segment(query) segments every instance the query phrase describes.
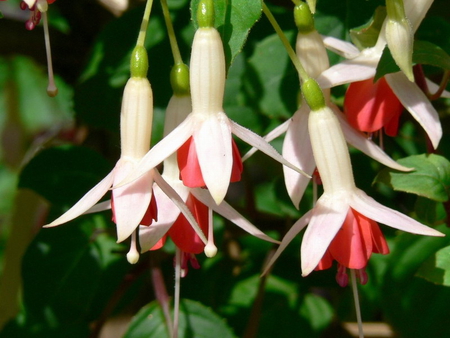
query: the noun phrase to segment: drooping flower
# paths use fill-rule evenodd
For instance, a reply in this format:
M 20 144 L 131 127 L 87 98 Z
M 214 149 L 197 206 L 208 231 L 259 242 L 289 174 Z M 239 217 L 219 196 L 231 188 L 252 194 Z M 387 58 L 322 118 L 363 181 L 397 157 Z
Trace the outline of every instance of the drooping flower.
M 213 234 L 212 211 L 216 212 L 254 236 L 267 241 L 277 242 L 264 234 L 224 201 L 220 205 L 216 204 L 206 189 L 187 187 L 180 178 L 180 170 L 178 166 L 176 154 L 173 154 L 164 160 L 164 170 L 161 176 L 179 195 L 189 209 L 207 238 L 207 243 L 203 241 L 193 229 L 190 223 L 170 199 L 161 190 L 158 186 L 154 185 L 154 194 L 158 202 L 158 220 L 149 227 L 140 226 L 139 233 L 139 241 L 142 252 L 160 248 L 164 243 L 165 236 L 170 236 L 174 243 L 183 253 L 184 260 L 183 271 L 187 273 L 187 262 L 195 260 L 194 255 L 204 251 L 207 256 L 213 256 L 217 250 L 214 244 Z M 172 84 L 174 92 L 166 111 L 164 134 L 166 135 L 182 122 L 191 111 L 191 99 L 187 88 L 180 90 L 181 86 Z M 180 75 L 188 73 L 186 65 L 176 65 L 171 73 Z M 178 72 L 180 68 L 184 69 Z
M 150 147 L 151 132 L 153 112 L 153 97 L 150 84 L 146 76 L 148 66 L 147 55 L 144 47 L 138 45 L 133 52 L 131 69 L 133 74 L 125 86 L 121 114 L 121 156 L 113 170 L 99 183 L 87 193 L 71 208 L 61 216 L 45 227 L 52 227 L 65 223 L 87 212 L 93 212 L 111 208 L 113 212 L 113 218 L 117 228 L 117 241 L 121 242 L 133 234 L 132 239 L 132 248 L 127 257 L 131 264 L 137 262 L 139 256 L 136 250 L 136 229 L 141 224 L 150 225 L 157 217 L 157 209 L 152 191 L 154 181 L 170 197 L 194 225 L 197 225 L 189 211 L 183 204 L 182 200 L 172 188 L 168 186 L 154 168 L 137 180 L 125 186 L 113 190 L 111 200 L 95 205 L 109 190 L 113 185 L 124 180 L 129 174 L 135 170 L 140 159 L 146 154 Z M 205 236 L 196 227 L 200 237 L 206 242 Z
M 384 25 L 379 35 L 377 42 L 374 47 L 366 48 L 361 51 L 351 44 L 334 38 L 325 38 L 324 42 L 328 48 L 340 54 L 348 59 L 324 71 L 317 79 L 319 85 L 323 88 L 328 88 L 343 84 L 356 82 L 374 78 L 376 72 L 376 68 L 386 45 L 386 25 Z M 389 87 L 401 103 L 424 129 L 431 141 L 434 148 L 436 149 L 442 136 L 442 129 L 438 114 L 426 96 L 414 82 L 409 81 L 403 72 L 386 74 L 384 78 Z M 415 0 L 413 1 L 405 1 L 404 6 L 406 15 L 412 27 L 413 32 L 415 32 L 423 19 L 433 0 Z M 354 96 L 350 96 L 347 101 L 358 98 Z M 369 118 L 361 118 L 365 121 Z
M 343 268 L 340 268 L 338 278 L 345 285 L 344 268 L 359 269 L 364 269 L 372 252 L 388 253 L 387 247 L 376 223 L 381 223 L 400 230 L 416 234 L 432 236 L 444 236 L 439 232 L 426 226 L 399 212 L 384 206 L 377 202 L 355 186 L 349 153 L 339 121 L 331 109 L 325 105 L 325 100 L 317 102 L 310 99 L 309 92 L 320 90 L 317 83 L 312 83 L 310 78 L 302 87 L 304 95 L 312 109 L 309 118 L 308 125 L 313 153 L 322 182 L 324 191 L 314 207 L 296 222 L 284 237 L 277 251 L 269 263 L 268 267 L 274 262 L 289 243 L 302 229 L 308 225 L 301 246 L 301 257 L 302 275 L 306 276 L 317 268 L 326 268 L 330 266 L 330 260 L 336 259 Z M 311 91 L 308 86 L 314 87 Z
M 178 151 L 178 158 L 183 182 L 190 187 L 197 187 L 206 186 L 217 204 L 222 203 L 231 181 L 238 180 L 242 169 L 240 157 L 232 139 L 232 133 L 254 147 L 260 150 L 285 165 L 295 170 L 302 172 L 287 161 L 270 145 L 261 137 L 234 122 L 227 117 L 223 110 L 223 99 L 225 83 L 225 59 L 222 41 L 218 32 L 213 26 L 214 20 L 213 14 L 214 10 L 212 1 L 199 3 L 198 20 L 200 27 L 195 34 L 192 49 L 190 68 L 190 87 L 192 99 L 192 112 L 178 127 L 150 150 L 140 163 L 137 170 L 126 180 L 122 184 L 132 181 L 160 163 L 171 154 Z
M 286 132 L 282 150 L 283 157 L 293 164 L 304 169 L 307 174 L 311 176 L 316 166 L 312 151 L 307 123 L 310 110 L 309 106 L 303 101 L 293 117 L 285 122 L 264 137 L 269 142 Z M 296 53 L 307 73 L 314 79 L 329 67 L 328 56 L 322 39 L 314 27 L 314 21 L 307 5 L 301 4 L 294 9 L 295 20 L 299 30 L 296 42 Z M 397 170 L 408 171 L 409 169 L 400 165 L 390 158 L 387 154 L 364 135 L 351 127 L 337 106 L 329 101 L 329 90 L 324 90 L 324 94 L 329 106 L 331 107 L 338 117 L 346 139 L 351 145 L 383 164 Z M 300 201 L 309 182 L 309 178 L 289 169 L 283 168 L 286 188 L 294 205 L 298 208 Z M 244 156 L 245 160 L 257 150 L 253 148 Z

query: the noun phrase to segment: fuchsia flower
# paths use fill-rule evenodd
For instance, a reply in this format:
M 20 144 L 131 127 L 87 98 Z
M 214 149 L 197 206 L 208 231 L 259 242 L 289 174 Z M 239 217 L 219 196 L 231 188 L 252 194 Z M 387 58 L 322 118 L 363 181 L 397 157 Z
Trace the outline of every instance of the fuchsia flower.
M 145 174 L 149 170 L 155 167 L 171 154 L 178 151 L 178 158 L 183 182 L 189 187 L 207 187 L 216 203 L 220 204 L 223 200 L 228 189 L 230 182 L 239 179 L 242 168 L 240 157 L 232 139 L 232 133 L 288 167 L 303 173 L 303 172 L 288 162 L 270 145 L 261 137 L 247 129 L 230 120 L 223 111 L 223 100 L 225 81 L 225 60 L 222 42 L 218 31 L 214 28 L 210 18 L 198 21 L 204 24 L 196 31 L 193 42 L 190 66 L 190 87 L 192 98 L 192 111 L 182 123 L 149 151 L 141 161 L 134 173 L 118 186 L 126 184 Z
M 308 212 L 296 222 L 284 237 L 280 246 L 268 265 L 272 264 L 295 236 L 305 227 L 309 224 L 305 233 L 301 247 L 301 263 L 303 276 L 307 276 L 315 269 L 329 268 L 331 259 L 337 260 L 341 267 L 337 277 L 341 285 L 346 284 L 345 268 L 360 270 L 360 275 L 364 275 L 364 269 L 372 252 L 388 253 L 388 249 L 384 239 L 376 223 L 382 223 L 397 229 L 417 234 L 432 236 L 444 236 L 439 232 L 426 226 L 409 217 L 382 205 L 377 202 L 355 186 L 350 158 L 344 136 L 338 120 L 333 111 L 322 101 L 317 103 L 313 101 L 312 108 L 308 121 L 308 126 L 314 158 L 322 181 L 324 193 L 318 200 L 313 209 Z M 303 92 L 308 101 L 308 94 L 313 91 L 307 86 L 314 80 L 308 79 L 303 86 Z M 315 93 L 320 90 L 316 82 L 312 84 Z
M 148 225 L 157 220 L 157 208 L 155 198 L 152 193 L 153 183 L 154 181 L 162 190 L 184 214 L 195 228 L 199 235 L 205 243 L 206 239 L 190 212 L 174 189 L 168 185 L 155 169 L 150 170 L 137 180 L 127 185 L 113 190 L 111 200 L 95 205 L 109 190 L 113 185 L 124 180 L 130 173 L 136 170 L 138 162 L 150 148 L 151 131 L 153 114 L 153 98 L 151 86 L 146 76 L 148 66 L 147 55 L 144 47 L 138 45 L 133 52 L 132 65 L 132 75 L 125 86 L 121 114 L 121 157 L 112 171 L 99 183 L 81 198 L 76 204 L 60 217 L 45 227 L 52 227 L 65 223 L 85 213 L 95 212 L 111 208 L 113 213 L 113 219 L 116 224 L 118 243 L 133 235 L 131 249 L 127 256 L 130 263 L 136 263 L 139 257 L 136 247 L 136 230 L 139 225 Z
M 195 255 L 203 251 L 208 256 L 214 256 L 217 250 L 214 244 L 213 235 L 212 210 L 221 215 L 252 235 L 266 241 L 277 243 L 258 229 L 224 201 L 218 206 L 213 199 L 207 189 L 185 187 L 180 177 L 180 171 L 178 167 L 176 154 L 172 154 L 164 162 L 164 170 L 162 176 L 167 183 L 175 190 L 186 204 L 207 239 L 202 239 L 192 227 L 190 223 L 168 196 L 164 194 L 158 186 L 154 185 L 154 195 L 158 202 L 158 220 L 149 227 L 139 226 L 139 241 L 141 248 L 141 252 L 160 248 L 163 244 L 166 236 L 170 236 L 174 243 L 184 254 L 183 272 L 187 273 L 187 261 L 196 264 Z M 175 94 L 171 99 L 166 111 L 165 134 L 173 130 L 191 111 L 191 102 L 189 94 L 179 95 Z
M 303 100 L 301 105 L 291 118 L 270 132 L 265 138 L 269 142 L 286 131 L 282 154 L 288 161 L 297 166 L 303 168 L 308 175 L 312 175 L 316 167 L 311 145 L 309 132 L 307 127 L 310 108 Z M 322 39 L 314 27 L 312 16 L 307 6 L 303 4 L 295 7 L 294 15 L 299 29 L 296 42 L 296 53 L 303 66 L 310 77 L 316 78 L 329 67 L 328 56 Z M 411 170 L 400 165 L 390 158 L 383 150 L 361 133 L 352 127 L 341 112 L 338 107 L 329 101 L 329 90 L 324 90 L 324 94 L 328 104 L 335 113 L 339 120 L 347 142 L 367 155 L 385 165 L 397 170 L 406 171 Z M 310 178 L 283 167 L 286 188 L 294 206 L 298 207 Z M 244 157 L 244 161 L 257 150 L 253 147 Z M 303 19 L 307 24 L 303 23 L 299 19 Z
M 322 88 L 328 88 L 342 84 L 368 80 L 374 78 L 377 66 L 386 45 L 386 24 L 384 24 L 375 46 L 360 51 L 350 43 L 331 38 L 325 38 L 324 41 L 328 48 L 349 59 L 327 69 L 316 79 Z M 436 149 L 442 136 L 442 129 L 438 114 L 422 90 L 413 82 L 409 81 L 402 71 L 385 75 L 384 79 L 389 87 L 403 106 L 424 129 L 431 141 L 434 148 Z M 377 96 L 367 94 L 361 98 L 351 94 L 355 87 L 346 96 L 347 105 L 350 109 L 350 119 L 364 121 L 360 123 L 365 127 L 372 121 L 386 121 L 388 115 L 392 113 L 397 119 L 398 115 L 398 106 L 393 104 L 395 110 L 391 112 L 381 106 L 378 110 L 376 104 L 370 109 L 366 107 L 358 113 L 356 108 L 364 106 L 365 102 L 370 106 L 372 99 L 374 103 L 389 99 L 383 96 L 391 96 L 386 89 L 375 89 L 382 84 L 374 84 L 375 88 L 371 88 L 371 93 L 377 93 Z M 415 32 L 423 19 L 433 0 L 412 0 L 404 2 L 406 16 Z M 394 126 L 388 123 L 387 128 L 390 133 L 394 133 Z M 438 86 L 430 83 L 430 89 Z M 356 117 L 355 113 L 365 115 Z M 383 117 L 374 117 L 379 113 Z M 356 91 L 361 84 L 356 84 Z M 444 92 L 444 97 L 450 93 Z M 395 124 L 394 120 L 390 121 Z

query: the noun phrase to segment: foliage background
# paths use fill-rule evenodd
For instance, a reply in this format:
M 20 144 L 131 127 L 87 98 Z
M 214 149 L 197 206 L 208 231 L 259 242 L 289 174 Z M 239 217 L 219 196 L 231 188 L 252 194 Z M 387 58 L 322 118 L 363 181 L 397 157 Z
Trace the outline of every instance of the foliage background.
M 57 228 L 40 230 L 40 226 L 59 215 L 109 172 L 119 155 L 119 115 L 122 91 L 129 74 L 129 56 L 134 45 L 143 11 L 142 2 L 131 2 L 129 9 L 119 19 L 93 0 L 56 1 L 50 8 L 53 60 L 60 92 L 56 100 L 46 97 L 45 60 L 42 27 L 30 32 L 24 29 L 23 18 L 15 19 L 9 15 L 6 6 L 19 5 L 10 0 L 0 8 L 5 15 L 0 24 L 0 129 L 1 133 L 0 170 L 0 274 L 0 337 L 96 337 L 110 318 L 122 318 L 125 337 L 162 337 L 167 333 L 161 309 L 156 302 L 152 281 L 156 271 L 162 271 L 169 295 L 173 289 L 173 246 L 169 242 L 162 250 L 145 254 L 136 266 L 126 263 L 127 243 L 115 244 L 115 228 L 108 212 L 85 216 Z M 335 269 L 315 273 L 304 279 L 300 276 L 299 253 L 301 238 L 296 239 L 281 256 L 268 278 L 258 278 L 262 267 L 273 246 L 247 235 L 217 216 L 214 223 L 219 254 L 210 260 L 199 254 L 202 269 L 190 271 L 182 281 L 183 312 L 180 326 L 184 337 L 210 337 L 212 332 L 221 337 L 349 337 L 342 323 L 356 320 L 350 288 L 339 288 L 334 279 Z M 368 266 L 369 284 L 359 288 L 364 321 L 388 322 L 399 337 L 449 337 L 448 306 L 450 302 L 448 238 L 425 238 L 397 232 L 382 226 L 392 252 L 386 256 L 373 256 Z M 259 1 L 215 1 L 219 12 L 217 25 L 226 43 L 228 70 L 224 107 L 230 118 L 262 135 L 290 117 L 296 109 L 299 86 L 297 74 L 267 20 L 250 7 L 260 5 Z M 424 156 L 408 158 L 416 165 L 429 165 L 418 179 L 431 179 L 441 191 L 438 199 L 428 182 L 415 194 L 402 193 L 388 171 L 353 149 L 351 154 L 357 185 L 380 202 L 408 214 L 447 233 L 448 188 L 450 184 L 449 100 L 439 100 L 434 103 L 441 115 L 444 133 L 435 162 Z M 232 185 L 227 200 L 263 231 L 279 239 L 310 206 L 312 193 L 308 190 L 299 211 L 292 207 L 284 187 L 281 166 L 256 153 L 245 165 L 243 181 Z M 160 5 L 155 1 L 146 43 L 149 53 L 149 76 L 154 92 L 155 116 L 152 145 L 161 138 L 165 107 L 171 95 L 169 73 L 173 63 Z M 316 28 L 321 34 L 349 39 L 349 29 L 365 24 L 383 1 L 317 0 Z M 403 114 L 400 135 L 394 139 L 384 138 L 385 150 L 397 159 L 428 152 L 423 132 L 407 114 Z M 436 43 L 450 54 L 450 26 L 446 0 L 436 0 L 415 38 Z M 168 0 L 183 59 L 188 62 L 194 28 L 189 9 L 199 1 Z M 269 4 L 282 28 L 293 43 L 296 33 L 290 1 L 272 0 Z M 346 88 L 334 88 L 332 97 L 341 104 Z M 443 71 L 433 67 L 425 69 L 430 76 L 439 79 Z M 339 56 L 329 53 L 332 64 L 340 61 Z M 272 144 L 280 150 L 282 139 L 277 139 Z M 246 29 L 252 27 L 242 51 Z M 249 148 L 238 143 L 242 155 Z M 243 14 L 238 11 L 248 5 Z

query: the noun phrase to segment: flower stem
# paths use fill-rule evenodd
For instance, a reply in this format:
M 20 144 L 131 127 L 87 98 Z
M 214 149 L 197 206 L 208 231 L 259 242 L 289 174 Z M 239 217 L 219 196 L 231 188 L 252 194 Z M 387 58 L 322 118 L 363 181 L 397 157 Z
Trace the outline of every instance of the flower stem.
M 363 331 L 361 313 L 360 308 L 359 297 L 357 287 L 357 283 L 354 269 L 350 269 L 351 279 L 352 288 L 355 306 L 356 315 L 357 319 L 359 335 L 359 338 L 364 338 L 364 334 Z
M 300 78 L 303 82 L 309 78 L 310 78 L 300 61 L 295 52 L 290 44 L 281 28 L 271 12 L 265 3 L 263 3 L 263 11 L 266 16 L 275 30 L 283 44 L 288 54 L 298 73 Z
M 137 46 L 144 46 L 145 39 L 149 21 L 153 0 L 147 0 L 147 1 L 140 29 L 137 42 Z
M 163 14 L 167 29 L 171 48 L 175 64 L 179 64 L 183 63 L 180 52 L 177 42 L 171 18 L 170 19 L 170 14 L 167 3 L 167 0 L 160 0 L 163 12 Z

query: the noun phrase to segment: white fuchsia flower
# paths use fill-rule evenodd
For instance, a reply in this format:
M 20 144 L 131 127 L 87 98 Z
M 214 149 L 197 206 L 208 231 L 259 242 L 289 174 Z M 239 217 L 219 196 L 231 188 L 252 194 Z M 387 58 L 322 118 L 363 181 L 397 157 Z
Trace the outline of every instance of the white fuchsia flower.
M 363 85 L 359 81 L 367 80 L 372 82 L 376 72 L 376 68 L 386 45 L 386 23 L 380 33 L 376 45 L 370 48 L 366 48 L 360 51 L 350 43 L 328 37 L 323 39 L 326 47 L 348 59 L 322 72 L 317 81 L 322 88 L 328 88 L 347 83 L 351 83 L 350 87 Z M 422 90 L 413 82 L 409 81 L 403 72 L 386 74 L 384 78 L 389 88 L 403 105 L 423 128 L 431 140 L 433 147 L 436 149 L 442 136 L 442 129 L 438 114 Z M 429 0 L 406 0 L 404 4 L 405 12 L 413 31 L 416 31 L 433 1 Z M 379 89 L 379 82 L 373 84 L 374 88 L 367 90 L 368 83 L 364 83 L 366 89 L 356 90 L 367 94 L 363 98 L 353 94 L 347 99 L 347 106 L 351 107 L 352 115 L 361 110 L 350 106 L 362 107 L 361 103 L 350 101 L 355 100 L 369 102 L 373 100 L 383 100 L 375 97 L 375 93 L 382 96 L 386 93 L 386 89 Z M 362 118 L 362 125 L 369 125 L 374 118 L 367 116 Z M 371 110 L 365 109 L 366 114 L 374 114 Z M 436 85 L 430 83 L 430 88 L 436 88 Z M 450 94 L 444 91 L 443 97 Z M 383 113 L 384 109 L 375 111 Z M 364 128 L 359 130 L 365 131 Z
M 68 211 L 44 227 L 53 227 L 67 222 L 83 214 L 99 211 L 111 208 L 117 231 L 117 241 L 121 242 L 133 234 L 131 249 L 127 256 L 130 263 L 136 263 L 139 257 L 136 247 L 136 230 L 140 224 L 148 226 L 157 218 L 157 203 L 152 193 L 154 181 L 161 189 L 179 207 L 196 229 L 199 236 L 206 244 L 206 239 L 189 211 L 173 188 L 168 185 L 155 169 L 150 170 L 137 180 L 127 185 L 113 190 L 111 200 L 95 205 L 112 187 L 125 179 L 131 172 L 135 171 L 140 160 L 149 151 L 150 145 L 153 111 L 153 96 L 150 84 L 146 76 L 148 66 L 147 55 L 144 47 L 138 45 L 133 52 L 131 67 L 132 75 L 125 86 L 121 112 L 121 156 L 113 170 L 99 183 L 87 193 Z
M 267 241 L 278 243 L 263 233 L 247 220 L 228 204 L 224 201 L 218 206 L 213 199 L 207 189 L 191 188 L 184 185 L 181 179 L 176 154 L 173 154 L 164 160 L 164 169 L 161 176 L 179 195 L 191 212 L 207 238 L 207 243 L 203 241 L 193 229 L 190 223 L 173 202 L 156 184 L 153 188 L 154 194 L 158 202 L 158 220 L 153 222 L 151 226 L 140 226 L 139 233 L 139 241 L 142 252 L 157 249 L 163 245 L 165 236 L 169 235 L 176 245 L 191 261 L 195 259 L 194 255 L 204 251 L 208 257 L 214 256 L 217 250 L 214 244 L 213 235 L 212 210 L 216 212 L 254 236 Z M 187 89 L 181 92 L 174 88 L 174 92 L 166 111 L 164 134 L 166 135 L 182 122 L 191 111 L 191 98 Z M 175 73 L 182 74 L 176 70 L 183 67 L 185 73 L 188 73 L 186 65 L 179 65 L 174 67 Z M 183 271 L 187 271 L 187 264 L 184 266 Z
M 264 137 L 269 142 L 286 132 L 282 154 L 284 158 L 293 164 L 304 169 L 308 175 L 313 175 L 316 165 L 312 151 L 308 126 L 309 107 L 304 100 L 293 116 Z M 299 30 L 296 42 L 296 53 L 306 71 L 312 78 L 316 78 L 329 67 L 328 56 L 322 39 L 314 27 L 313 18 L 307 6 L 303 4 L 295 7 L 294 13 L 297 26 Z M 328 104 L 336 114 L 344 132 L 345 139 L 353 146 L 379 162 L 394 169 L 404 171 L 410 170 L 391 159 L 383 150 L 361 133 L 351 127 L 337 106 L 329 101 L 329 90 L 324 90 L 324 94 Z M 298 208 L 299 204 L 310 179 L 304 175 L 300 175 L 296 172 L 283 167 L 286 188 L 294 205 Z M 253 148 L 244 156 L 244 160 L 253 154 L 257 149 Z
M 303 276 L 307 276 L 315 269 L 329 268 L 332 260 L 337 260 L 340 266 L 337 278 L 340 285 L 345 285 L 347 280 L 345 268 L 361 270 L 362 282 L 366 280 L 363 270 L 367 264 L 372 252 L 388 253 L 388 249 L 383 236 L 376 223 L 382 223 L 397 229 L 416 234 L 432 236 L 443 236 L 443 234 L 399 212 L 384 206 L 377 202 L 355 186 L 350 158 L 345 139 L 338 120 L 333 111 L 325 105 L 325 100 L 312 100 L 310 93 L 317 93 L 321 88 L 311 79 L 306 81 L 302 87 L 304 95 L 310 105 L 312 111 L 309 115 L 308 125 L 313 153 L 322 182 L 324 193 L 318 200 L 315 206 L 296 222 L 284 237 L 281 244 L 269 263 L 266 271 L 291 241 L 302 229 L 308 225 L 301 246 L 301 263 Z
M 234 122 L 228 118 L 223 109 L 223 101 L 226 73 L 224 52 L 221 38 L 218 32 L 213 26 L 213 2 L 200 2 L 198 13 L 199 28 L 195 33 L 190 64 L 190 87 L 192 99 L 192 111 L 184 121 L 161 141 L 151 149 L 139 164 L 137 170 L 120 185 L 127 183 L 143 175 L 150 169 L 157 165 L 174 152 L 178 151 L 178 160 L 182 179 L 184 184 L 192 188 L 206 186 L 217 204 L 222 202 L 228 189 L 230 182 L 239 180 L 242 167 L 240 155 L 232 137 L 232 133 L 252 146 L 257 148 L 281 163 L 295 170 L 302 172 L 283 158 L 276 150 L 261 137 Z

